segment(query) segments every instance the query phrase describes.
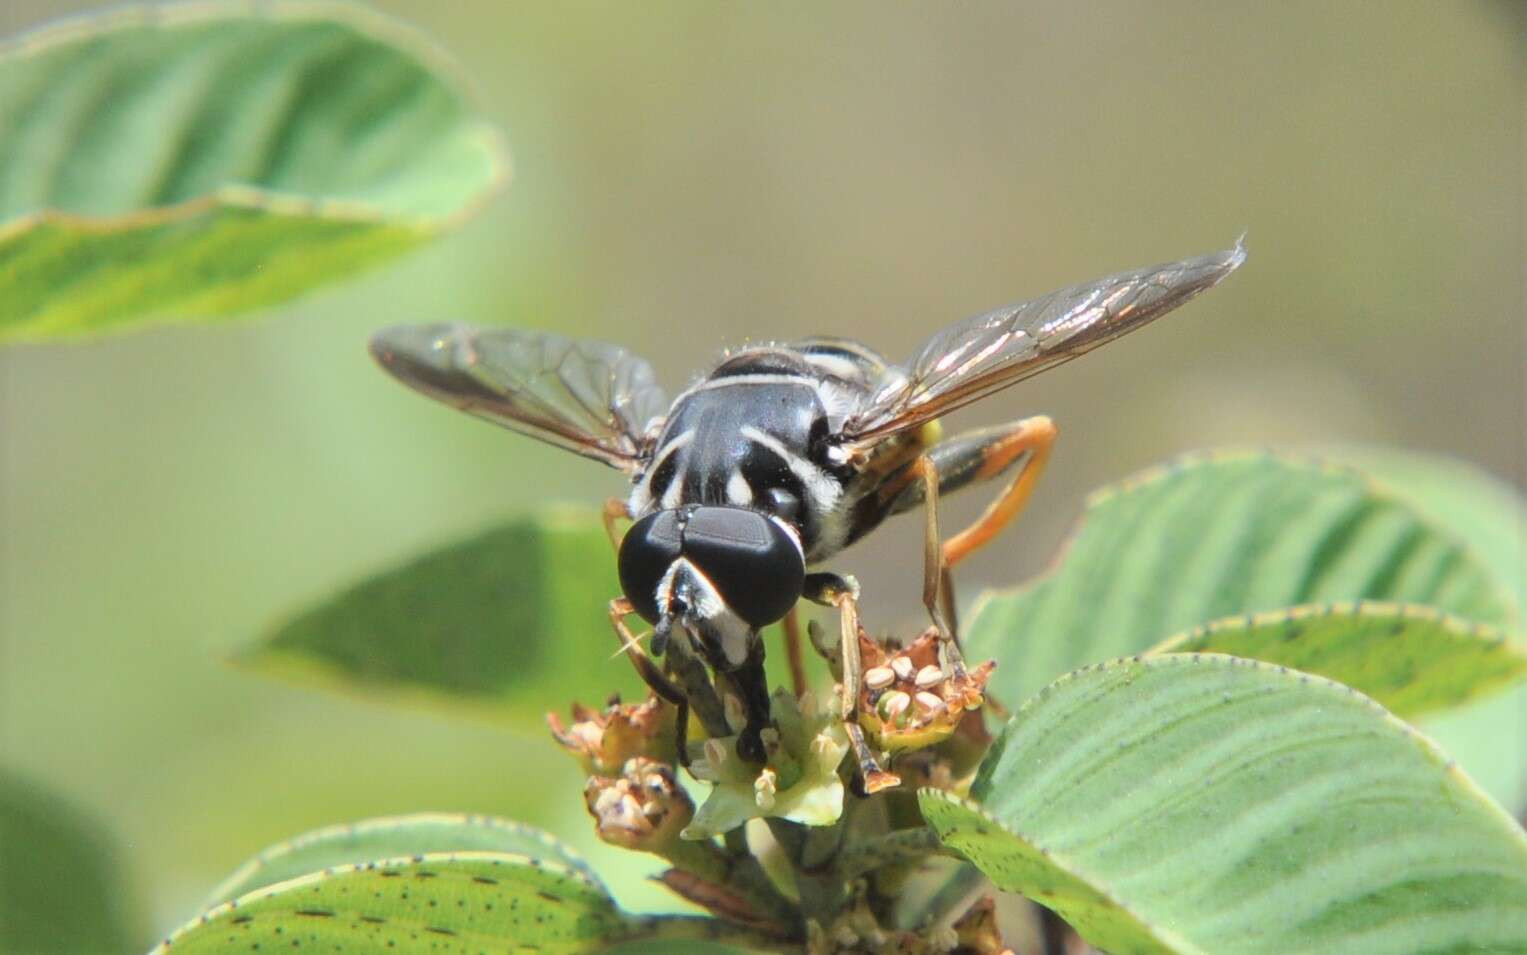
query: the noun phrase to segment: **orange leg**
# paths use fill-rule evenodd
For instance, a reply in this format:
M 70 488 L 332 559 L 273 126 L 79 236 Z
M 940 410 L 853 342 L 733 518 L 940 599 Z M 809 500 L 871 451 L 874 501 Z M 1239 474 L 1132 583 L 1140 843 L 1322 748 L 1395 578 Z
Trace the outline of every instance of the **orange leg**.
M 802 651 L 802 645 L 798 611 L 793 605 L 783 621 L 784 642 L 790 671 L 793 691 L 798 698 L 808 691 L 809 687 L 806 675 Z
M 936 463 L 924 454 L 913 464 L 913 470 L 923 484 L 923 500 L 925 515 L 923 601 L 939 635 L 947 665 L 946 673 L 962 678 L 966 673 L 948 609 L 952 606 L 952 597 L 949 592 L 950 581 L 939 529 L 938 514 L 940 481 Z
M 997 475 L 1021 455 L 1029 453 L 1030 457 L 999 497 L 990 504 L 980 518 L 944 542 L 942 549 L 943 565 L 950 569 L 994 538 L 1002 529 L 1019 515 L 1028 502 L 1048 460 L 1058 430 L 1047 416 L 1036 416 L 1019 422 L 1013 430 L 983 449 L 983 461 L 973 480 L 983 480 Z
M 612 546 L 618 554 L 622 536 L 616 532 L 616 521 L 628 517 L 627 508 L 625 502 L 619 498 L 612 497 L 607 499 L 603 507 L 602 516 L 603 524 Z

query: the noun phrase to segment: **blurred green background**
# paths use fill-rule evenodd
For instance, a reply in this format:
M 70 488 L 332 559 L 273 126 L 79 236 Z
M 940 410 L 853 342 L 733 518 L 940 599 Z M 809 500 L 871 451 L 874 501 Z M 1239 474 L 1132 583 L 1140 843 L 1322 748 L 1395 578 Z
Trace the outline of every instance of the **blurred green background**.
M 1079 280 L 1223 247 L 1247 229 L 1250 262 L 1227 284 L 1151 330 L 958 415 L 955 426 L 1048 412 L 1063 430 L 1050 473 L 1021 525 L 961 574 L 964 596 L 1042 569 L 1091 488 L 1183 450 L 1210 445 L 1375 442 L 1459 455 L 1520 486 L 1527 477 L 1524 411 L 1524 120 L 1527 104 L 1527 8 L 1518 3 L 1006 4 L 423 3 L 374 4 L 416 24 L 457 55 L 486 113 L 506 130 L 516 167 L 510 191 L 464 229 L 387 269 L 255 319 L 214 328 L 167 328 L 93 343 L 0 351 L 0 763 L 54 788 L 108 826 L 151 934 L 190 916 L 214 882 L 266 843 L 330 822 L 421 809 L 490 811 L 542 823 L 589 847 L 576 770 L 532 724 L 512 730 L 295 689 L 232 670 L 219 660 L 282 615 L 363 573 L 551 497 L 593 502 L 622 488 L 616 473 L 459 416 L 404 391 L 373 368 L 362 344 L 383 323 L 449 318 L 536 327 L 619 341 L 647 354 L 675 386 L 729 343 L 822 332 L 856 336 L 899 358 L 944 323 Z M 872 625 L 917 624 L 917 521 L 904 520 L 833 564 L 861 576 Z M 6 34 L 87 5 L 11 0 L 0 11 Z M 589 700 L 603 696 L 599 672 L 625 663 L 591 661 Z M 974 498 L 949 508 L 956 519 L 980 509 Z M 659 896 L 616 888 L 637 905 Z

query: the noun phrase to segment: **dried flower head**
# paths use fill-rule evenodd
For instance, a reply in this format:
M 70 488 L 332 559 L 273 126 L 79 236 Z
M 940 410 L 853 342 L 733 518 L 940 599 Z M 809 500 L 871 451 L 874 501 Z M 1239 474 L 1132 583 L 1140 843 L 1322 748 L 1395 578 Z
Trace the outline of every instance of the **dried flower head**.
M 736 736 L 705 741 L 689 769 L 696 778 L 712 783 L 712 791 L 682 835 L 687 839 L 703 839 L 732 830 L 752 818 L 779 817 L 808 825 L 829 825 L 837 821 L 842 811 L 844 788 L 837 769 L 850 749 L 830 692 L 821 699 L 809 692 L 798 699 L 783 691 L 775 693 L 771 708 L 777 727 L 763 731 L 767 763 L 761 768 L 746 763 L 735 751 Z
M 946 674 L 939 661 L 939 637 L 931 627 L 905 648 L 885 645 L 869 638 L 861 629 L 859 637 L 863 674 L 860 687 L 860 721 L 875 746 L 892 753 L 932 746 L 950 737 L 960 725 L 965 713 L 983 706 L 985 685 L 995 664 L 989 661 L 958 676 Z
M 686 791 L 678 784 L 671 766 L 643 757 L 628 760 L 619 777 L 591 776 L 586 784 L 584 796 L 588 810 L 595 820 L 598 834 L 603 841 L 626 848 L 647 851 L 659 851 L 675 839 L 695 814 L 693 803 Z
M 994 899 L 990 896 L 982 896 L 952 926 L 957 936 L 960 950 L 970 952 L 974 955 L 1013 955 L 1013 950 L 1004 944 L 998 927 Z
M 547 722 L 555 739 L 579 761 L 586 773 L 611 776 L 620 774 L 629 759 L 644 757 L 667 763 L 674 762 L 675 712 L 673 707 L 653 694 L 639 704 L 622 704 L 617 697 L 612 699 L 604 711 L 598 712 L 576 703 L 571 708 L 574 723 L 566 727 L 554 713 L 547 713 Z

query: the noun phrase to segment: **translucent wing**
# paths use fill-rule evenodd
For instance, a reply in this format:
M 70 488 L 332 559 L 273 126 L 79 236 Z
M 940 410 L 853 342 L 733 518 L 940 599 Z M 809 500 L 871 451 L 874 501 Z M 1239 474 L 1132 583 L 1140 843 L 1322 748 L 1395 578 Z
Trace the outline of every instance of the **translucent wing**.
M 572 340 L 549 333 L 504 329 L 476 329 L 459 323 L 392 327 L 374 334 L 369 350 L 383 368 L 409 387 L 471 414 L 628 471 L 637 469 L 646 450 L 648 425 L 668 409 L 649 363 L 614 345 Z
M 1224 279 L 1245 260 L 1245 249 L 1239 241 L 1234 249 L 1112 276 L 1098 281 L 1057 291 L 1035 300 L 1001 309 L 955 324 L 933 336 L 908 363 L 888 369 L 866 402 L 845 421 L 844 436 L 851 441 L 867 441 L 910 429 L 1084 353 L 1150 322 Z

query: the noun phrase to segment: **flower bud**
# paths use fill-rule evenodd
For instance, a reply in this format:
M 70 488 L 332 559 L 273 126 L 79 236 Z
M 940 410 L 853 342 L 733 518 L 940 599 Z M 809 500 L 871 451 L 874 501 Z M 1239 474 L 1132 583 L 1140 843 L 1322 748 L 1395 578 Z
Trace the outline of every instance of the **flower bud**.
M 613 776 L 620 774 L 630 758 L 645 757 L 667 763 L 674 762 L 675 712 L 672 706 L 653 695 L 639 704 L 621 704 L 618 699 L 613 699 L 602 713 L 575 703 L 572 708 L 573 723 L 567 728 L 555 714 L 547 713 L 547 722 L 555 739 L 579 761 L 585 772 L 597 775 Z
M 590 776 L 584 792 L 587 809 L 595 820 L 597 833 L 603 841 L 629 849 L 658 852 L 673 841 L 693 817 L 694 805 L 687 792 L 678 784 L 671 766 L 643 757 L 636 757 L 626 763 L 619 777 Z

